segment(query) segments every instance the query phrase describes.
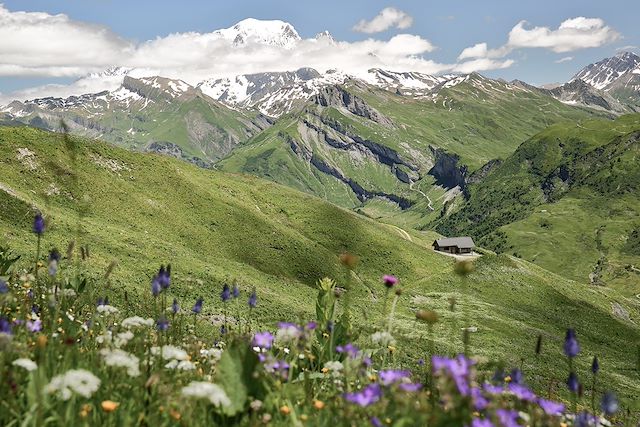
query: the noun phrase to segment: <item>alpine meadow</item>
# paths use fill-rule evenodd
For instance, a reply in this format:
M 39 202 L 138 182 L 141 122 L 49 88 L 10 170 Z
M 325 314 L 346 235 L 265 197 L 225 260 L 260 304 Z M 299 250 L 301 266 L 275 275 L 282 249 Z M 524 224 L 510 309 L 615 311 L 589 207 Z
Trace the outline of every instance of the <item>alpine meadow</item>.
M 366 2 L 301 4 L 244 0 L 223 6 L 214 2 L 69 2 L 6 1 L 0 11 L 0 426 L 325 426 L 532 427 L 640 426 L 640 65 L 637 5 L 580 2 L 501 5 L 496 1 L 428 5 L 407 0 L 384 6 Z

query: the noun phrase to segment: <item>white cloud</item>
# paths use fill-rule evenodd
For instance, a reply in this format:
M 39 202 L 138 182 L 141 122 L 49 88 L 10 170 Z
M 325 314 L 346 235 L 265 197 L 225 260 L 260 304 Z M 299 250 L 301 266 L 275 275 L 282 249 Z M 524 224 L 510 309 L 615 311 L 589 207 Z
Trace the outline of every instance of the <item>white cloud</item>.
M 362 20 L 357 23 L 353 28 L 354 31 L 371 34 L 381 32 L 391 28 L 406 29 L 410 27 L 413 22 L 413 18 L 405 12 L 393 7 L 387 7 L 371 20 L 370 21 Z
M 521 21 L 510 30 L 507 43 L 501 47 L 494 49 L 489 49 L 486 43 L 480 43 L 463 50 L 459 56 L 459 60 L 474 58 L 502 58 L 516 49 L 531 48 L 545 48 L 557 53 L 563 53 L 588 48 L 598 47 L 616 40 L 620 37 L 620 34 L 604 23 L 603 19 L 595 18 L 576 17 L 563 21 L 557 29 L 553 30 L 547 27 L 535 27 L 528 29 L 526 21 Z
M 75 76 L 93 69 L 101 69 L 128 54 L 132 48 L 132 44 L 104 27 L 71 20 L 67 15 L 53 15 L 37 12 L 11 12 L 0 3 L 0 76 L 17 75 Z
M 557 63 L 561 63 L 573 61 L 574 57 L 572 56 L 568 56 L 561 58 L 553 62 Z
M 321 72 L 336 69 L 355 75 L 361 75 L 371 68 L 381 68 L 396 71 L 414 71 L 431 74 L 455 71 L 460 72 L 483 71 L 507 67 L 513 64 L 513 60 L 500 60 L 469 55 L 461 58 L 462 63 L 443 64 L 424 57 L 436 48 L 429 40 L 416 35 L 400 34 L 386 40 L 370 38 L 358 42 L 335 41 L 329 37 L 301 39 L 292 27 L 280 21 L 266 21 L 246 20 L 229 29 L 204 33 L 193 32 L 177 33 L 138 43 L 124 39 L 106 28 L 72 20 L 68 16 L 28 12 L 11 12 L 0 4 L 0 76 L 80 77 L 72 85 L 48 85 L 1 95 L 0 105 L 12 99 L 29 99 L 46 96 L 68 96 L 114 89 L 121 83 L 122 76 L 105 77 L 88 75 L 114 65 L 135 69 L 132 76 L 139 77 L 154 75 L 181 79 L 193 85 L 203 80 L 269 71 L 289 71 L 304 67 L 312 67 Z M 278 36 L 284 28 L 290 36 L 285 44 L 273 44 L 271 36 Z M 237 43 L 232 31 L 238 31 L 247 36 L 242 43 Z M 396 21 L 395 26 L 409 26 L 407 19 Z M 250 32 L 272 31 L 265 38 Z

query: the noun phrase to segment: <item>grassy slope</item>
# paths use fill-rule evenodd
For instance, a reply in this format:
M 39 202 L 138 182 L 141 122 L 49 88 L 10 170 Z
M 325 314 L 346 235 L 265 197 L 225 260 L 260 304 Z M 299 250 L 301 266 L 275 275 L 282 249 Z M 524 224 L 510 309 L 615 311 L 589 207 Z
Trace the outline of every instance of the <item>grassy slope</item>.
M 640 223 L 640 203 L 637 198 L 637 192 L 640 187 L 640 170 L 637 165 L 638 145 L 635 132 L 640 131 L 640 115 L 628 115 L 611 122 L 598 120 L 582 122 L 577 126 L 561 125 L 553 126 L 537 135 L 525 144 L 484 182 L 471 188 L 470 202 L 439 226 L 440 231 L 450 234 L 470 233 L 490 247 L 517 254 L 546 268 L 583 282 L 588 282 L 590 273 L 596 272 L 601 278 L 597 281 L 614 284 L 629 293 L 637 293 L 640 288 L 640 275 L 632 268 L 640 263 L 640 259 L 626 244 L 627 239 Z M 563 183 L 558 173 L 562 169 L 571 175 L 570 184 Z M 553 188 L 546 197 L 542 189 L 544 181 L 552 183 Z
M 26 128 L 0 128 L 0 183 L 14 195 L 0 191 L 0 232 L 13 248 L 27 254 L 36 243 L 29 233 L 32 203 L 43 209 L 50 221 L 43 248 L 64 247 L 76 228 L 76 200 L 83 200 L 82 241 L 91 245 L 94 265 L 103 268 L 113 259 L 118 260 L 111 297 L 122 307 L 124 289 L 135 307 L 147 293 L 149 278 L 159 263 L 171 261 L 175 273 L 171 292 L 187 305 L 198 295 L 205 296 L 207 314 L 220 313 L 218 295 L 221 280 L 237 278 L 244 290 L 256 287 L 261 301 L 257 313 L 261 322 L 312 317 L 315 292 L 312 284 L 320 277 L 344 278 L 335 256 L 344 249 L 361 256 L 353 291 L 358 323 L 370 331 L 378 320 L 384 294 L 378 279 L 384 272 L 399 275 L 406 291 L 400 297 L 396 335 L 403 339 L 396 357 L 403 363 L 424 356 L 426 330 L 413 320 L 412 310 L 419 307 L 438 309 L 443 320 L 436 326 L 437 351 L 451 353 L 461 350 L 460 328 L 468 324 L 480 328 L 472 337 L 473 352 L 515 365 L 524 357 L 524 367 L 538 388 L 547 387 L 538 377 L 538 372 L 564 379 L 564 367 L 558 361 L 563 330 L 570 325 L 577 328 L 585 352 L 578 362 L 582 373 L 586 372 L 591 354 L 599 354 L 604 363 L 603 383 L 616 388 L 630 400 L 640 392 L 638 373 L 630 372 L 635 359 L 627 344 L 640 341 L 640 332 L 636 326 L 611 315 L 611 302 L 620 303 L 636 320 L 640 314 L 638 304 L 611 289 L 583 287 L 520 260 L 504 256 L 485 256 L 467 282 L 452 274 L 452 260 L 427 249 L 435 234 L 410 232 L 412 241 L 401 238 L 401 230 L 363 218 L 315 198 L 260 179 L 202 170 L 171 158 L 133 153 L 98 142 L 80 143 L 77 160 L 80 191 L 73 191 L 71 160 L 60 136 Z M 30 170 L 16 158 L 18 149 L 27 147 L 35 154 L 36 170 Z M 545 336 L 545 351 L 539 363 L 532 360 L 533 346 L 538 332 Z M 92 161 L 109 159 L 129 169 L 113 172 Z M 44 194 L 53 182 L 61 194 L 46 198 Z M 446 310 L 450 296 L 458 300 L 456 312 Z
M 396 224 L 410 227 L 423 226 L 437 218 L 442 208 L 444 199 L 440 198 L 444 192 L 427 173 L 433 164 L 430 146 L 437 147 L 460 156 L 461 160 L 472 171 L 494 158 L 504 158 L 511 154 L 521 142 L 552 123 L 583 119 L 592 116 L 592 112 L 565 105 L 549 97 L 504 83 L 473 75 L 470 80 L 453 87 L 441 90 L 436 97 L 415 98 L 360 84 L 347 84 L 345 88 L 391 119 L 396 126 L 390 128 L 338 109 L 309 106 L 302 111 L 280 119 L 273 128 L 266 130 L 238 148 L 219 164 L 222 170 L 253 174 L 313 194 L 345 207 L 353 208 L 362 206 L 348 186 L 314 168 L 309 162 L 294 153 L 287 142 L 287 138 L 292 138 L 300 144 L 306 145 L 314 154 L 356 181 L 366 189 L 399 195 L 417 203 L 412 209 L 403 212 L 390 203 L 382 209 L 378 206 L 369 207 L 372 216 L 383 217 Z M 371 159 L 330 147 L 312 136 L 299 134 L 299 123 L 306 120 L 326 129 L 319 117 L 339 123 L 341 127 L 364 138 L 395 150 L 404 158 L 419 166 L 421 179 L 414 184 L 433 199 L 434 212 L 429 211 L 422 195 L 397 179 L 389 167 Z

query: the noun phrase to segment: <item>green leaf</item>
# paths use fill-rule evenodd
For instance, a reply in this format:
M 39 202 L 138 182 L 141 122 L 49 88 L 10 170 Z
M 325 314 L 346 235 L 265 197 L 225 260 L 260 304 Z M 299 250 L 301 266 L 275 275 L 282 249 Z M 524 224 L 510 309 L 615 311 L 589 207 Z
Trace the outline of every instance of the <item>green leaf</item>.
M 232 416 L 244 410 L 246 406 L 249 395 L 257 398 L 262 396 L 263 392 L 262 384 L 252 376 L 258 363 L 258 359 L 254 352 L 252 352 L 246 344 L 238 341 L 233 341 L 223 353 L 219 362 L 216 377 L 216 383 L 220 385 L 225 391 L 231 402 L 230 406 L 223 408 L 224 415 Z

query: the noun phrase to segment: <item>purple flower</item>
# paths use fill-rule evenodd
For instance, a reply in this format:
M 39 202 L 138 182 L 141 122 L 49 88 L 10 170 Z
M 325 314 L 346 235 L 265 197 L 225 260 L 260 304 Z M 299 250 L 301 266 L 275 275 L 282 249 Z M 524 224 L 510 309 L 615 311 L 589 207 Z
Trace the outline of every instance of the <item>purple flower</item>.
M 482 393 L 481 389 L 476 387 L 472 387 L 470 392 L 473 402 L 475 409 L 479 411 L 486 409 L 490 402 Z
M 503 393 L 505 387 L 501 386 L 497 386 L 489 383 L 485 383 L 482 388 L 487 392 L 491 394 L 499 394 Z
M 203 300 L 202 298 L 198 298 L 192 309 L 193 314 L 197 314 L 201 313 L 203 304 Z
M 178 302 L 176 298 L 173 299 L 172 308 L 172 312 L 173 314 L 177 314 L 180 310 L 180 307 Z
M 272 360 L 264 364 L 265 371 L 276 374 L 285 380 L 289 377 L 288 376 L 290 365 L 285 361 Z
M 408 371 L 404 370 L 387 370 L 381 371 L 379 373 L 380 380 L 383 385 L 388 386 L 401 381 L 405 378 L 409 378 L 412 374 Z
M 554 401 L 542 399 L 538 399 L 538 403 L 539 405 L 547 415 L 553 416 L 557 416 L 562 415 L 566 407 L 562 404 Z
M 466 358 L 464 355 L 460 354 L 453 359 L 439 356 L 433 356 L 432 363 L 434 374 L 444 370 L 454 381 L 461 395 L 466 396 L 470 393 L 470 387 L 468 383 L 469 369 L 473 362 Z
M 359 348 L 351 343 L 349 343 L 343 346 L 342 345 L 336 346 L 336 352 L 339 353 L 345 354 L 349 357 L 353 359 L 357 357 L 359 353 Z
M 617 411 L 619 406 L 617 398 L 615 394 L 611 392 L 606 392 L 603 396 L 601 400 L 601 408 L 603 412 L 607 415 L 612 415 Z
M 579 389 L 579 381 L 577 376 L 574 372 L 570 372 L 569 376 L 567 380 L 567 385 L 569 390 L 574 393 L 577 393 Z
M 232 291 L 232 295 L 234 299 L 239 297 L 240 295 L 240 290 L 236 283 L 234 285 Z
M 497 409 L 496 414 L 501 424 L 505 427 L 521 427 L 517 421 L 519 416 L 517 411 L 513 410 Z
M 9 289 L 7 284 L 4 280 L 0 279 L 0 294 L 4 294 L 8 293 Z
M 566 333 L 564 345 L 564 352 L 567 357 L 572 358 L 577 356 L 580 351 L 580 347 L 576 337 L 575 330 L 571 328 L 569 328 Z
M 33 332 L 38 332 L 42 330 L 42 323 L 40 319 L 35 319 L 37 320 L 28 320 L 26 323 L 26 327 L 28 331 Z
M 11 325 L 9 321 L 5 318 L 4 317 L 0 317 L 0 333 L 11 335 L 12 333 Z
M 158 276 L 157 275 L 153 277 L 151 285 L 151 290 L 152 294 L 154 297 L 159 295 L 162 289 L 160 280 Z
M 523 401 L 533 401 L 536 399 L 536 395 L 527 387 L 523 385 L 519 384 L 510 384 L 508 387 L 509 391 L 515 395 L 519 399 Z
M 373 427 L 383 427 L 383 423 L 376 417 L 374 416 L 370 418 L 370 422 Z
M 49 252 L 48 261 L 50 262 L 54 261 L 59 262 L 61 258 L 61 256 L 58 250 L 54 248 Z
M 317 326 L 317 323 L 314 321 L 309 321 L 305 327 L 308 330 L 315 330 Z
M 574 427 L 590 427 L 599 425 L 599 418 L 587 412 L 582 412 L 577 414 L 574 421 Z
M 270 332 L 267 331 L 263 332 L 257 332 L 254 336 L 251 344 L 255 347 L 266 350 L 271 348 L 274 340 L 274 336 Z
M 97 300 L 96 306 L 97 304 L 98 308 L 100 306 L 105 305 L 105 302 L 103 298 L 99 297 Z
M 599 363 L 597 356 L 594 356 L 592 363 L 591 368 L 592 373 L 595 375 L 598 373 L 600 368 Z
M 423 387 L 422 384 L 418 383 L 401 383 L 399 386 L 400 389 L 406 392 L 418 392 Z
M 157 275 L 157 278 L 161 289 L 167 289 L 170 287 L 171 279 L 170 277 L 171 273 L 171 267 L 169 263 L 166 267 L 162 266 L 161 266 Z
M 160 318 L 159 318 L 156 323 L 156 328 L 157 326 L 158 331 L 163 332 L 167 331 L 169 328 L 169 322 L 164 316 Z
M 41 214 L 41 213 L 37 212 L 34 218 L 33 227 L 33 231 L 36 235 L 40 236 L 44 233 L 45 229 L 45 223 L 44 219 Z
M 514 384 L 523 384 L 524 382 L 523 374 L 521 370 L 517 368 L 514 368 L 511 372 L 510 376 L 511 378 L 511 383 Z
M 424 366 L 425 364 L 425 362 L 424 358 L 420 358 L 417 362 L 418 366 Z
M 256 292 L 254 289 L 248 300 L 248 304 L 250 308 L 256 308 L 257 304 L 257 297 Z
M 398 280 L 395 276 L 389 275 L 384 275 L 382 279 L 382 280 L 384 284 L 387 288 L 391 288 L 395 286 L 398 282 Z
M 368 406 L 378 401 L 382 396 L 382 390 L 379 384 L 370 384 L 359 392 L 351 393 L 346 393 L 344 396 L 346 400 L 350 402 L 358 405 L 362 407 Z
M 472 421 L 471 427 L 494 427 L 492 423 L 489 419 L 485 419 L 475 418 Z
M 224 284 L 223 287 L 223 289 L 220 296 L 223 303 L 226 303 L 231 297 L 231 293 L 230 288 L 228 284 Z

